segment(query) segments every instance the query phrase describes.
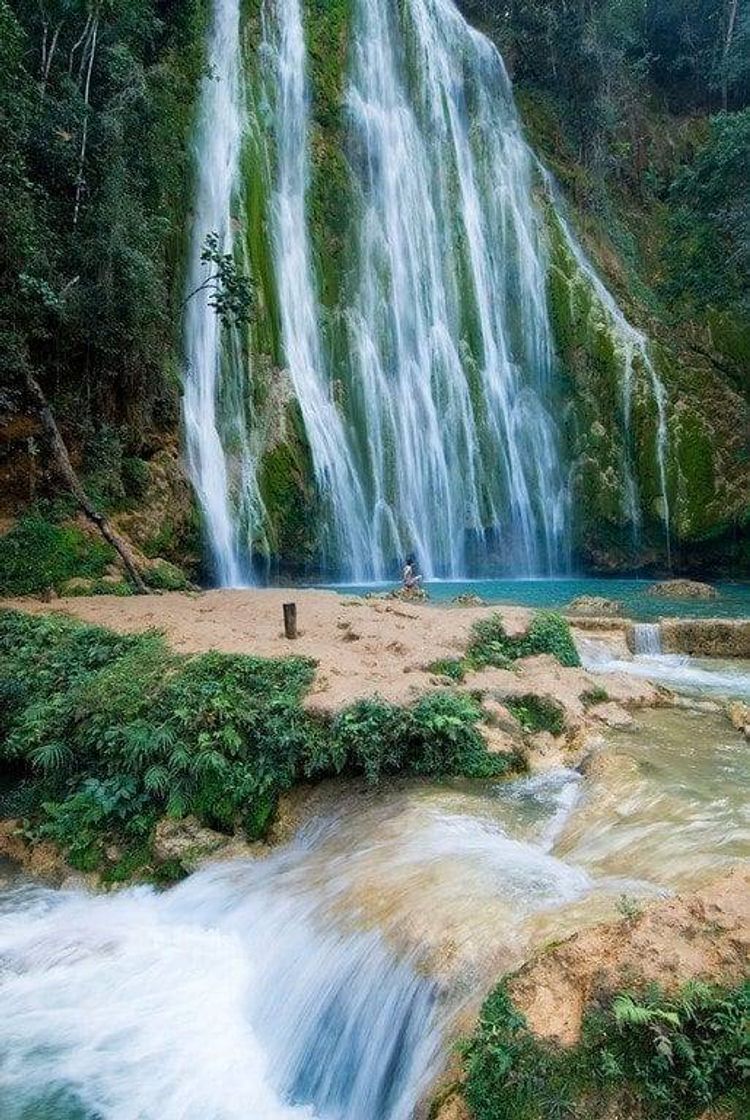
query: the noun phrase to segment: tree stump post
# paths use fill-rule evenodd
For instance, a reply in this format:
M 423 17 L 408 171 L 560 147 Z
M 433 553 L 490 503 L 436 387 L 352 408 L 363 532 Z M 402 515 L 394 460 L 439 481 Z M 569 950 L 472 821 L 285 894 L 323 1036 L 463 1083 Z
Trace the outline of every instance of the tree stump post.
M 284 627 L 285 635 L 287 639 L 292 640 L 296 639 L 298 635 L 297 628 L 297 608 L 296 603 L 283 603 Z

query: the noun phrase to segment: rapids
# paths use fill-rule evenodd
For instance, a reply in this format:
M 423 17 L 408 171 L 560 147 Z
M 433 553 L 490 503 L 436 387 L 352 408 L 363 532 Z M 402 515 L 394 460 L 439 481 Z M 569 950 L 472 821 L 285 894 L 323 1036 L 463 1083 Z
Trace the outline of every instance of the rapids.
M 74 887 L 57 891 L 15 880 L 0 893 L 0 1116 L 9 1120 L 408 1120 L 438 1069 L 459 1012 L 475 1003 L 493 976 L 519 963 L 535 944 L 611 914 L 620 895 L 648 896 L 689 885 L 750 853 L 750 820 L 745 792 L 750 774 L 749 755 L 726 722 L 682 710 L 643 713 L 635 730 L 615 734 L 588 778 L 565 769 L 502 783 L 394 784 L 390 791 L 334 790 L 292 842 L 261 860 L 211 865 L 164 894 L 142 886 L 98 897 Z

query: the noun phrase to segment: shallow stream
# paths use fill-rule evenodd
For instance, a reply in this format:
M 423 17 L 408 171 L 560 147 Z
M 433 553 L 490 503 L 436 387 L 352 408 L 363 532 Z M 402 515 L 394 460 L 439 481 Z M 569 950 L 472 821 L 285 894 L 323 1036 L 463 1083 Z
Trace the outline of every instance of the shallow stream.
M 636 729 L 615 734 L 586 779 L 567 769 L 501 783 L 404 784 L 385 792 L 352 791 L 323 807 L 290 844 L 262 860 L 210 866 L 167 893 L 140 887 L 104 897 L 13 881 L 0 894 L 0 1115 L 5 1120 L 374 1120 L 407 1120 L 434 1075 L 456 1018 L 498 974 L 520 962 L 532 946 L 613 913 L 621 896 L 648 896 L 695 884 L 735 860 L 750 857 L 750 820 L 747 798 L 750 758 L 742 739 L 719 716 L 666 710 L 640 714 Z

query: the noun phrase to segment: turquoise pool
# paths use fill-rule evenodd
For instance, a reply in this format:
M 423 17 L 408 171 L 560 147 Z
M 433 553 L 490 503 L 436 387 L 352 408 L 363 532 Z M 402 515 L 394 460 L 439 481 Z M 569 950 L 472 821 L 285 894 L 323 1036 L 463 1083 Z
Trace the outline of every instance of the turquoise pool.
M 437 581 L 424 584 L 433 602 L 449 602 L 458 595 L 476 594 L 489 603 L 521 605 L 536 608 L 563 608 L 573 599 L 583 595 L 596 595 L 614 599 L 622 603 L 624 616 L 648 621 L 663 616 L 698 617 L 750 617 L 750 583 L 715 583 L 720 598 L 709 600 L 674 600 L 650 596 L 646 593 L 655 580 L 588 578 L 568 578 L 564 579 L 486 579 L 459 581 Z M 388 584 L 358 585 L 326 585 L 338 592 L 351 595 L 381 592 L 395 586 L 396 582 Z

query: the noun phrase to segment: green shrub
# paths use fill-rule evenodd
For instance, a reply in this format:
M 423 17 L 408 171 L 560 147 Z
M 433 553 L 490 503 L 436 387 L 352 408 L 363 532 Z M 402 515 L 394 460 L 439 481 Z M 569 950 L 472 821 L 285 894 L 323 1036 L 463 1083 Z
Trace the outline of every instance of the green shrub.
M 551 654 L 565 667 L 578 667 L 581 663 L 568 623 L 561 615 L 548 612 L 542 612 L 534 616 L 526 633 L 518 637 L 507 636 L 501 615 L 496 614 L 476 622 L 472 628 L 471 637 L 466 653 L 466 658 L 471 668 L 490 666 L 506 668 L 516 659 L 541 654 Z
M 483 713 L 470 697 L 448 693 L 430 693 L 409 708 L 395 706 L 378 699 L 360 701 L 339 715 L 333 724 L 331 738 L 323 764 L 325 768 L 364 774 L 370 781 L 377 781 L 381 776 L 403 772 L 427 776 L 459 774 L 469 777 L 489 777 L 505 773 L 513 762 L 505 755 L 490 755 L 476 726 Z
M 640 993 L 622 993 L 609 998 L 585 1015 L 581 1041 L 573 1048 L 556 1047 L 535 1037 L 511 1002 L 506 987 L 501 984 L 485 1002 L 476 1032 L 465 1048 L 466 1083 L 465 1096 L 474 1120 L 561 1120 L 565 1117 L 598 1120 L 624 1099 L 629 1104 L 616 1112 L 649 1120 L 689 1120 L 716 1106 L 733 1109 L 738 1118 L 748 1115 L 750 1100 L 750 1042 L 747 1035 L 750 1018 L 750 982 L 729 990 L 693 983 L 671 998 L 654 987 Z
M 107 566 L 114 561 L 114 550 L 104 542 L 90 537 L 74 525 L 54 523 L 35 510 L 20 519 L 9 532 L 0 537 L 0 596 L 36 595 L 50 588 L 60 589 L 65 582 L 74 577 L 97 579 L 103 575 Z
M 173 653 L 156 631 L 123 636 L 56 615 L 37 617 L 0 611 L 0 759 L 13 775 L 2 792 L 3 803 L 26 805 L 33 835 L 58 842 L 76 866 L 88 870 L 101 862 L 112 838 L 120 845 L 129 868 L 133 851 L 146 849 L 157 817 L 194 815 L 207 826 L 229 831 L 242 826 L 253 839 L 264 834 L 281 793 L 303 778 L 344 772 L 365 774 L 372 782 L 387 774 L 492 776 L 506 771 L 514 760 L 489 753 L 476 727 L 482 712 L 470 698 L 446 693 L 432 693 L 406 709 L 377 700 L 360 701 L 328 724 L 309 715 L 301 703 L 313 680 L 314 663 L 304 658 L 265 659 L 214 652 L 190 657 Z
M 159 559 L 144 572 L 144 579 L 147 585 L 155 590 L 174 591 L 184 590 L 189 586 L 189 582 L 184 572 L 177 566 L 163 559 Z
M 542 612 L 534 616 L 527 633 L 520 638 L 517 645 L 518 651 L 517 656 L 524 657 L 541 654 L 552 654 L 564 667 L 579 667 L 581 663 L 568 623 L 561 615 L 551 612 Z
M 565 718 L 564 711 L 558 703 L 548 698 L 529 693 L 524 695 L 506 698 L 505 703 L 507 707 L 520 723 L 524 730 L 533 733 L 541 731 L 547 731 L 557 736 L 563 733 L 565 726 Z
M 453 659 L 447 658 L 434 661 L 427 666 L 427 671 L 435 675 L 447 678 L 447 679 L 456 683 L 461 683 L 465 678 L 467 670 L 466 662 L 460 659 Z
M 482 668 L 486 666 L 505 668 L 517 657 L 516 648 L 516 641 L 507 635 L 502 618 L 498 613 L 487 618 L 479 620 L 472 625 L 470 642 L 467 647 L 466 656 L 472 668 Z
M 592 707 L 605 702 L 609 701 L 609 695 L 604 687 L 596 686 L 582 692 L 580 696 L 581 701 L 586 708 Z

